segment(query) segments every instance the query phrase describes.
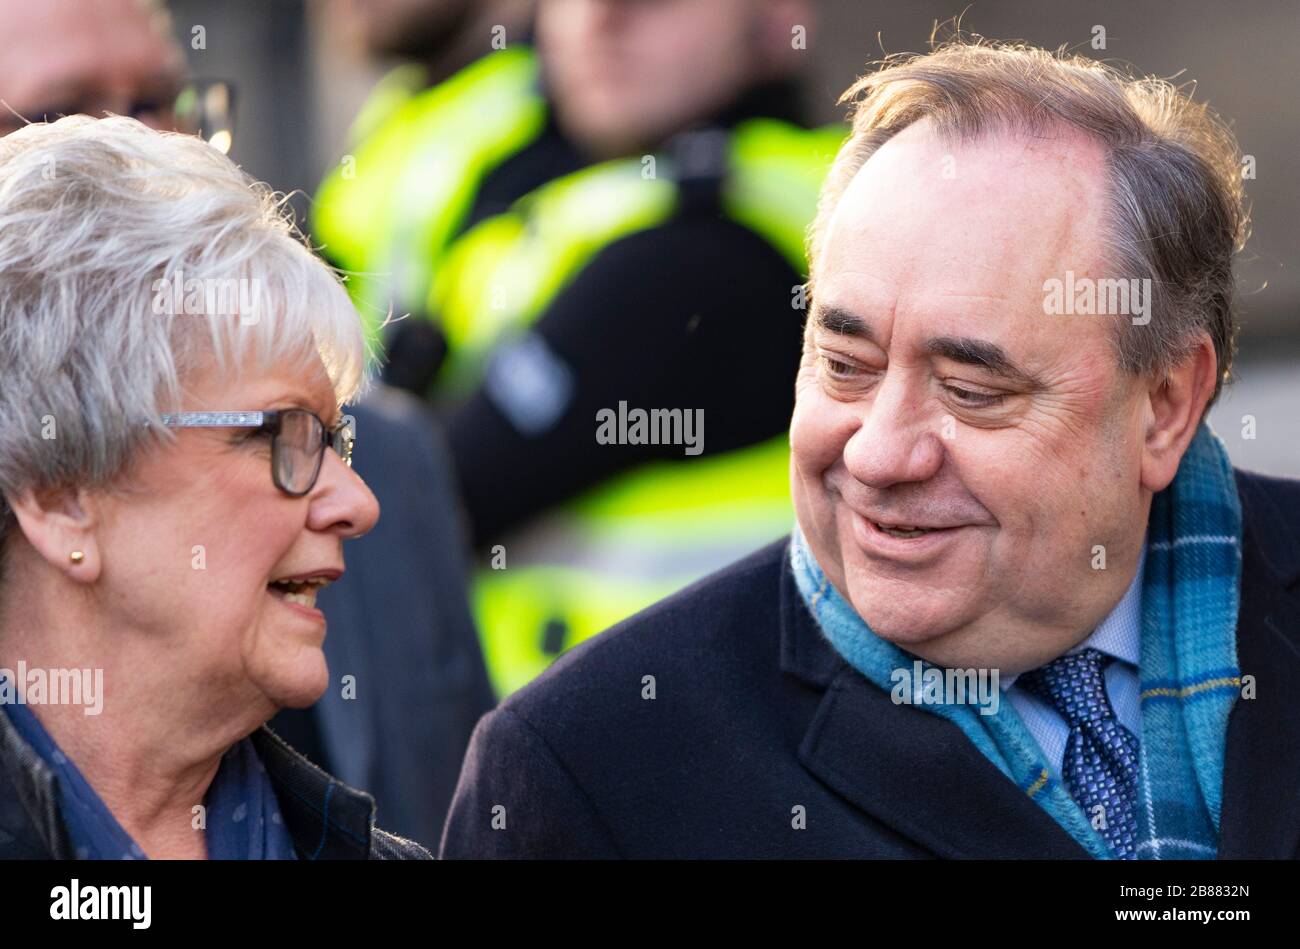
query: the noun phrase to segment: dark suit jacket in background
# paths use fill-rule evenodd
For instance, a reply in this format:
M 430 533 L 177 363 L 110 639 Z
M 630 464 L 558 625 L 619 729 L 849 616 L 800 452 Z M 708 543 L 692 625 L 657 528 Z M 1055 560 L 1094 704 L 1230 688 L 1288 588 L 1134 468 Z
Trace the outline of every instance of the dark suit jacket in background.
M 1087 851 L 977 750 L 956 725 L 921 708 L 898 704 L 836 655 L 800 599 L 782 540 L 579 646 L 478 723 L 441 842 L 444 857 L 867 858 L 1088 858 Z M 1236 472 L 1244 519 L 1243 577 L 1237 635 L 1239 669 L 1258 678 L 1258 698 L 1237 701 L 1229 719 L 1219 857 L 1296 858 L 1300 824 L 1300 482 Z M 645 676 L 654 676 L 655 700 L 642 699 Z M 796 807 L 805 808 L 806 830 L 792 827 Z
M 289 744 L 346 783 L 369 792 L 377 802 L 379 823 L 395 833 L 435 849 L 474 724 L 494 703 L 467 598 L 468 575 L 466 541 L 445 446 L 422 401 L 400 391 L 382 387 L 349 411 L 358 423 L 354 467 L 381 503 L 380 522 L 367 536 L 344 543 L 345 576 L 320 593 L 319 604 L 329 622 L 324 647 L 331 685 L 311 710 L 284 710 L 268 724 Z M 341 676 L 355 676 L 355 699 L 342 698 Z

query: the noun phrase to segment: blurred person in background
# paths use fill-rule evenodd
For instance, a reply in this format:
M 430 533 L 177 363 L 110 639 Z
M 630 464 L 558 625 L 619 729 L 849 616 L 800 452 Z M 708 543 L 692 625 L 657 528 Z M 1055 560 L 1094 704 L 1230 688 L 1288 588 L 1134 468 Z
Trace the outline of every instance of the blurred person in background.
M 383 61 L 402 61 L 397 68 L 414 67 L 420 79 L 420 88 L 428 88 L 441 83 L 484 55 L 494 27 L 501 26 L 511 39 L 518 38 L 516 31 L 525 28 L 533 0 L 318 0 L 318 12 L 337 21 L 333 27 L 353 37 L 370 57 Z
M 304 244 L 274 195 L 197 137 L 152 131 L 133 119 L 75 116 L 27 126 L 0 140 L 0 417 L 6 447 L 0 473 L 0 857 L 72 858 L 357 859 L 428 858 L 421 846 L 375 828 L 375 801 L 311 764 L 264 726 L 278 708 L 310 706 L 327 689 L 326 617 L 315 605 L 317 591 L 344 575 L 343 541 L 369 532 L 380 512 L 374 497 L 350 465 L 355 423 L 340 412 L 364 380 L 364 334 L 339 280 Z
M 435 847 L 471 729 L 493 701 L 466 597 L 468 578 L 465 542 L 454 506 L 454 485 L 445 447 L 418 399 L 379 386 L 350 411 L 367 434 L 368 451 L 358 459 L 357 469 L 390 516 L 352 545 L 347 576 L 319 592 L 319 605 L 331 624 L 324 650 L 336 680 L 318 703 L 277 713 L 271 729 L 310 759 L 355 787 L 366 788 L 377 799 L 385 824 L 404 836 Z M 153 0 L 50 0 L 39 4 L 0 0 L 0 97 L 15 110 L 0 110 L 0 121 L 12 120 L 5 130 L 62 114 L 118 112 L 135 116 L 155 128 L 200 132 L 224 151 L 231 146 L 230 95 L 219 95 L 221 84 L 190 81 L 163 6 Z
M 794 378 L 803 302 L 804 233 L 815 212 L 817 190 L 844 130 L 805 128 L 798 77 L 812 23 L 811 5 L 792 0 L 541 0 L 536 27 L 543 82 L 557 127 L 594 163 L 529 191 L 505 211 L 470 223 L 444 254 L 433 278 L 428 308 L 448 343 L 448 355 L 427 389 L 446 413 L 452 455 L 475 544 L 485 556 L 474 589 L 476 614 L 495 686 L 503 694 L 531 679 L 559 652 L 787 530 L 792 516 L 787 484 L 790 387 L 773 381 Z
M 348 274 L 348 287 L 375 343 L 385 351 L 384 378 L 393 385 L 422 393 L 446 354 L 446 341 L 427 313 L 429 286 L 449 242 L 472 221 L 501 210 L 545 181 L 578 168 L 584 160 L 556 127 L 539 83 L 539 63 L 530 38 L 531 3 L 524 0 L 325 0 L 312 8 L 326 28 L 353 39 L 367 56 L 381 63 L 397 61 L 373 91 L 349 130 L 345 156 L 320 185 L 313 208 L 311 227 L 325 257 Z M 389 315 L 414 317 L 384 326 Z
M 382 84 L 356 123 L 350 151 L 318 190 L 312 225 L 326 255 L 348 273 L 350 291 L 375 334 L 387 314 L 410 315 L 383 330 L 385 380 L 429 397 L 444 415 L 473 542 L 499 569 L 479 569 L 474 600 L 481 640 L 498 695 L 534 677 L 561 650 L 789 528 L 786 431 L 792 393 L 765 380 L 794 371 L 805 263 L 801 246 L 823 174 L 843 132 L 803 128 L 797 74 L 812 23 L 809 4 L 792 0 L 546 0 L 537 11 L 538 56 L 519 28 L 484 29 L 491 16 L 470 19 L 485 53 L 438 85 L 410 90 L 429 70 L 416 64 Z M 703 417 L 695 443 L 601 445 L 596 435 L 596 412 L 620 407 L 675 411 L 678 427 Z M 375 39 L 395 31 L 369 32 L 372 53 L 394 52 Z
M 177 126 L 176 103 L 185 85 L 185 62 L 182 52 L 170 35 L 170 19 L 158 0 L 44 0 L 38 4 L 21 0 L 0 0 L 0 136 L 30 122 L 79 113 L 100 117 L 106 113 L 131 116 L 156 129 L 172 129 Z

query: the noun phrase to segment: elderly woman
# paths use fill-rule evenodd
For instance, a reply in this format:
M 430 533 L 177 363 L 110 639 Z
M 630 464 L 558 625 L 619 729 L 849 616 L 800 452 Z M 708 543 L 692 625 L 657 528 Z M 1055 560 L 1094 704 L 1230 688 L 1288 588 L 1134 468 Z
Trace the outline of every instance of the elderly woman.
M 379 516 L 373 495 L 350 468 L 352 432 L 340 408 L 362 384 L 365 345 L 356 315 L 337 279 L 303 244 L 272 194 L 199 139 L 153 132 L 131 119 L 70 117 L 0 138 L 0 493 L 0 857 L 305 859 L 428 857 L 420 846 L 374 828 L 374 801 L 314 767 L 263 726 L 279 708 L 310 706 L 330 685 L 322 645 L 326 630 L 315 592 L 344 573 L 343 540 L 366 533 Z

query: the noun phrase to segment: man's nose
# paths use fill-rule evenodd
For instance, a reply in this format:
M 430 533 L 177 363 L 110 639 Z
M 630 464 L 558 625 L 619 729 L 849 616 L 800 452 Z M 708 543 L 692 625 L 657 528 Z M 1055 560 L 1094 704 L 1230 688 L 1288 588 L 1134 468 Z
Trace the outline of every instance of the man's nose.
M 935 476 L 941 467 L 945 449 L 942 438 L 942 419 L 927 404 L 928 400 L 917 380 L 900 370 L 889 370 L 879 383 L 872 399 L 863 406 L 862 424 L 845 445 L 844 460 L 847 470 L 858 482 L 880 489 L 901 483 L 925 481 Z
M 328 450 L 324 453 L 321 471 L 313 495 L 307 526 L 314 530 L 334 532 L 345 538 L 357 538 L 370 531 L 376 525 L 380 511 L 378 501 L 360 476 L 334 451 Z

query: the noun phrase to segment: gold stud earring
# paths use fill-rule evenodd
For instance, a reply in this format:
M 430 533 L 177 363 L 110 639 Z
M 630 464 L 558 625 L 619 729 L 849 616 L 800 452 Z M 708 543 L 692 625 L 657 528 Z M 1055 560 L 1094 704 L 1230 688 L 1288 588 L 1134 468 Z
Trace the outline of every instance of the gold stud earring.
M 80 550 L 74 550 L 69 555 L 70 561 L 74 564 L 81 564 L 85 558 L 84 552 Z

